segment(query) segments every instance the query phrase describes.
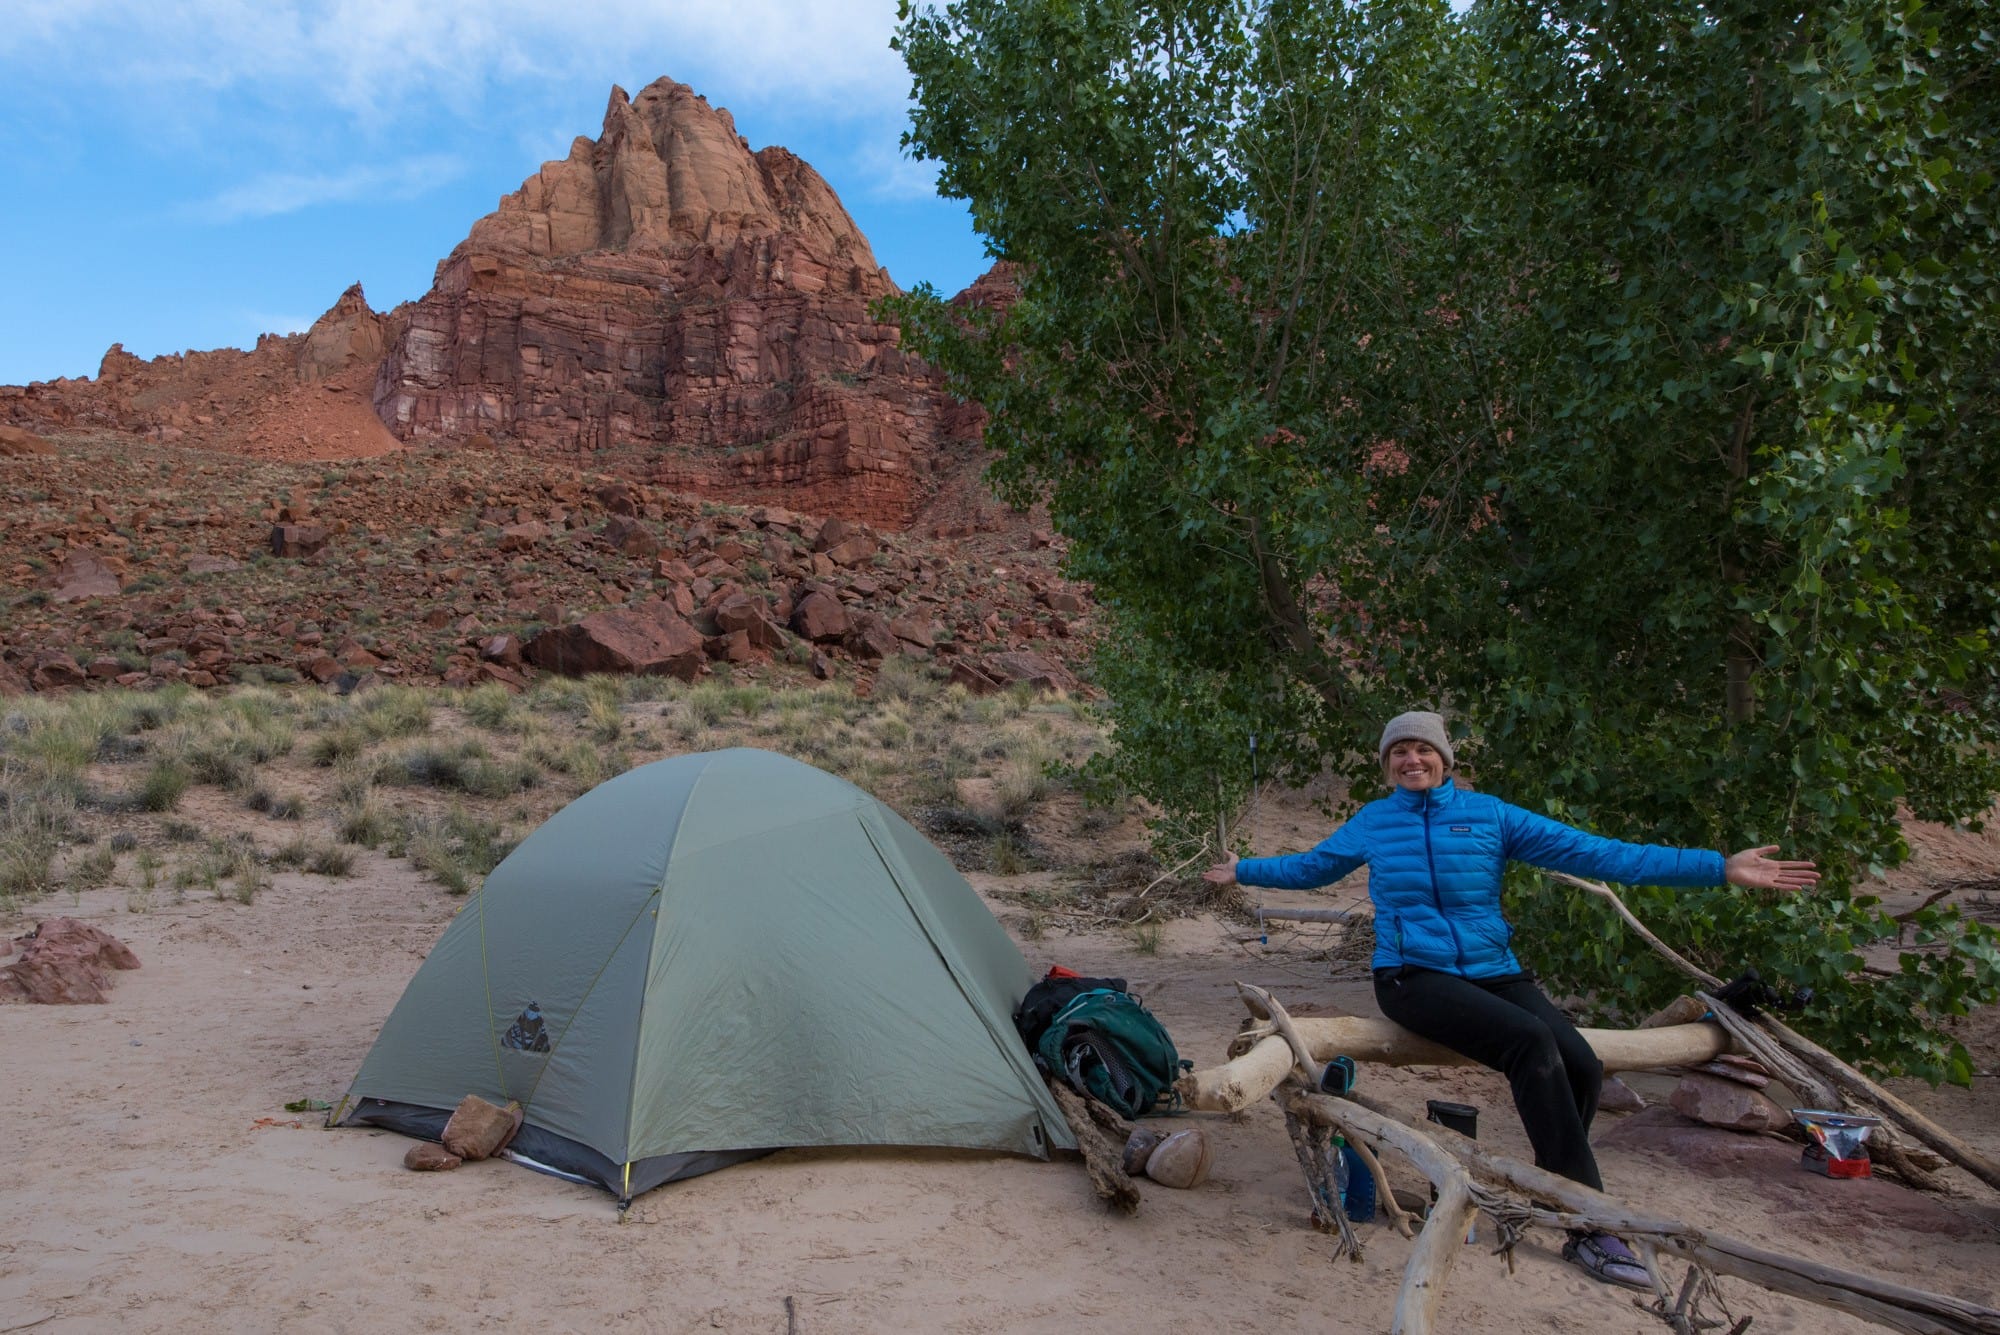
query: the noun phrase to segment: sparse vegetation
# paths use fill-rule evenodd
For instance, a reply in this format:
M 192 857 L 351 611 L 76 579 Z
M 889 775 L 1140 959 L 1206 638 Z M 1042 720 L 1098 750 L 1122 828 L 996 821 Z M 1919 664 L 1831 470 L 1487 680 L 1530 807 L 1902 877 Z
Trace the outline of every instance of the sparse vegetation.
M 253 903 L 275 869 L 339 878 L 355 875 L 361 848 L 407 861 L 449 894 L 471 894 L 520 836 L 573 797 L 656 755 L 748 745 L 779 751 L 835 773 L 891 803 L 943 842 L 962 866 L 1000 876 L 1062 869 L 1060 840 L 1044 835 L 1050 807 L 1068 797 L 1061 767 L 1098 745 L 1094 723 L 1016 696 L 972 697 L 923 664 L 891 660 L 867 696 L 840 682 L 808 687 L 716 678 L 692 685 L 671 679 L 546 679 L 522 696 L 494 684 L 459 693 L 386 686 L 347 697 L 244 685 L 227 694 L 103 692 L 9 703 L 0 730 L 0 908 L 120 880 L 131 912 L 151 911 L 162 889 Z M 1031 934 L 1096 911 L 1060 892 L 1039 893 L 1022 930 Z M 297 823 L 261 857 L 247 830 L 269 830 L 257 816 Z M 124 784 L 107 781 L 104 767 L 138 760 Z M 235 798 L 220 804 L 202 790 L 219 787 Z M 93 828 L 117 842 L 90 846 Z

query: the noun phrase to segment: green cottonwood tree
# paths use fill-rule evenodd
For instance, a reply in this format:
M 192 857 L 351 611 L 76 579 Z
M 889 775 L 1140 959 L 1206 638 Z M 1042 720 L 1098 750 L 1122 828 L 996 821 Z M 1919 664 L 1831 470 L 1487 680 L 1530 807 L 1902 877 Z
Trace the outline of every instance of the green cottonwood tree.
M 1992 425 L 1996 365 L 1994 5 L 1847 0 L 1775 10 L 1757 3 L 1487 5 L 1458 20 L 1438 4 L 961 0 L 942 9 L 905 9 L 899 41 L 917 81 L 910 142 L 1018 274 L 1022 296 L 1008 312 L 955 312 L 921 289 L 899 305 L 912 344 L 990 411 L 999 480 L 1021 496 L 1044 495 L 1114 623 L 1099 669 L 1117 728 L 1114 774 L 1182 811 L 1242 793 L 1253 732 L 1270 771 L 1295 776 L 1364 751 L 1378 720 L 1411 700 L 1449 701 L 1483 783 L 1512 799 L 1619 837 L 1720 846 L 1779 841 L 1828 863 L 1825 890 L 1776 904 L 1738 892 L 1638 892 L 1637 910 L 1722 973 L 1748 963 L 1819 992 L 1813 1023 L 1878 1066 L 1964 1080 L 1970 1063 L 1939 1025 L 2000 985 L 1993 935 L 1939 910 L 1899 925 L 1851 893 L 1863 873 L 1903 857 L 1896 813 L 1971 818 L 1999 791 L 2000 678 L 1990 652 L 2000 614 L 2000 437 Z M 1590 905 L 1523 879 L 1511 895 L 1528 954 L 1555 981 L 1629 1014 L 1679 986 Z M 1860 949 L 1894 934 L 1909 938 L 1890 977 L 1865 971 Z

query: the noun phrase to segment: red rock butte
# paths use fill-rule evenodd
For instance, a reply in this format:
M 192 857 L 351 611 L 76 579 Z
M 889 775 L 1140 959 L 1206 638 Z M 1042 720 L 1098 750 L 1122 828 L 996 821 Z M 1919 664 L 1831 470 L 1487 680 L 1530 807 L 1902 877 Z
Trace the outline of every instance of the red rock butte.
M 951 447 L 977 440 L 978 417 L 951 402 L 932 373 L 900 350 L 897 329 L 870 316 L 870 302 L 897 290 L 833 191 L 811 167 L 780 146 L 752 152 L 729 116 L 680 83 L 662 78 L 633 98 L 613 88 L 599 139 L 577 138 L 567 159 L 545 164 L 440 263 L 432 290 L 407 311 L 381 362 L 373 393 L 377 414 L 403 440 L 484 434 L 540 452 L 572 454 L 670 487 L 894 524 L 906 523 Z
M 0 388 L 0 419 L 28 429 L 106 427 L 262 457 L 287 459 L 361 457 L 412 442 L 494 444 L 699 495 L 902 527 L 952 501 L 976 470 L 983 413 L 946 395 L 939 376 L 900 349 L 898 328 L 871 316 L 870 303 L 897 290 L 833 191 L 813 168 L 780 146 L 753 152 L 729 116 L 684 85 L 662 78 L 633 97 L 614 87 L 598 139 L 577 138 L 567 158 L 542 165 L 439 264 L 429 293 L 388 313 L 373 312 L 356 284 L 305 335 L 265 336 L 255 350 L 180 353 L 144 362 L 114 344 L 96 378 Z M 974 287 L 1004 301 L 1012 286 L 996 273 Z

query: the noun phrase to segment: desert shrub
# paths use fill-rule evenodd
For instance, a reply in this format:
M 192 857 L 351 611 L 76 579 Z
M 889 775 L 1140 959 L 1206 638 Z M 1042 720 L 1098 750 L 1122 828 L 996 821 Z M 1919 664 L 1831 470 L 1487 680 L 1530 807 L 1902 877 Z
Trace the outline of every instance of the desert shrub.
M 409 820 L 407 850 L 410 861 L 453 895 L 468 894 L 515 846 L 502 827 L 455 807 L 440 818 L 419 816 Z
M 366 730 L 358 724 L 350 723 L 334 727 L 327 731 L 314 735 L 307 749 L 307 756 L 311 764 L 317 767 L 329 768 L 359 757 L 369 744 L 370 738 Z
M 359 695 L 354 702 L 353 718 L 356 724 L 373 740 L 416 736 L 427 732 L 431 725 L 431 705 L 428 695 L 419 688 L 401 686 L 380 687 Z
M 177 890 L 203 889 L 220 898 L 232 898 L 245 905 L 253 902 L 256 894 L 269 883 L 266 874 L 258 860 L 254 846 L 239 839 L 211 839 L 180 862 L 173 872 L 172 881 Z
M 947 679 L 930 665 L 922 660 L 900 655 L 884 660 L 875 679 L 875 694 L 878 699 L 921 705 L 934 700 L 946 690 Z
M 154 813 L 170 812 L 176 809 L 193 779 L 186 766 L 173 758 L 159 758 L 151 764 L 134 795 L 134 803 L 141 810 Z
M 0 807 L 0 906 L 10 907 L 52 893 L 61 883 L 55 868 L 56 855 L 74 826 L 75 800 L 60 792 L 27 792 L 14 788 L 0 789 L 6 800 Z
M 1033 869 L 1032 860 L 1024 843 L 1013 831 L 1004 829 L 991 836 L 984 847 L 985 870 L 991 874 L 1005 876 L 1021 874 Z
M 467 693 L 461 703 L 461 708 L 467 719 L 478 727 L 495 732 L 515 731 L 518 725 L 519 713 L 515 696 L 504 686 L 496 682 L 477 687 Z
M 373 796 L 364 796 L 359 800 L 343 805 L 336 823 L 336 835 L 342 842 L 374 849 L 391 840 L 397 830 L 398 822 L 385 806 Z
M 586 688 L 583 682 L 574 678 L 551 676 L 538 683 L 526 698 L 529 708 L 535 712 L 580 715 L 585 710 Z
M 346 877 L 352 873 L 354 858 L 353 850 L 298 836 L 272 852 L 270 862 L 273 867 L 295 869 L 332 877 Z
M 494 761 L 476 739 L 461 739 L 452 743 L 426 743 L 389 758 L 378 776 L 385 782 L 433 787 L 483 797 L 503 797 L 532 789 L 542 781 L 538 767 L 526 761 Z
M 621 748 L 597 746 L 583 739 L 576 739 L 567 743 L 539 742 L 532 744 L 523 755 L 526 762 L 565 776 L 581 790 L 587 790 L 630 767 L 630 758 Z
M 624 733 L 625 723 L 620 701 L 612 696 L 594 693 L 587 697 L 585 719 L 588 737 L 599 745 L 608 746 L 617 742 Z
M 108 846 L 94 847 L 70 860 L 63 873 L 63 884 L 69 890 L 78 891 L 100 887 L 109 883 L 116 869 L 117 853 Z

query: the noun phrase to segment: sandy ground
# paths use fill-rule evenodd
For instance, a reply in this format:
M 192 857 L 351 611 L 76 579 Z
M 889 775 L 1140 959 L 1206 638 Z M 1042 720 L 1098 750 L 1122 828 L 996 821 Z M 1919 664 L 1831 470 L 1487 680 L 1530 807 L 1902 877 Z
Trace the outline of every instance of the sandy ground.
M 935 1151 L 791 1151 L 647 1194 L 621 1227 L 609 1196 L 496 1161 L 427 1176 L 400 1168 L 407 1141 L 385 1132 L 324 1129 L 281 1110 L 288 1099 L 337 1097 L 414 969 L 459 903 L 389 860 L 366 856 L 352 880 L 283 875 L 250 906 L 160 893 L 139 913 L 114 889 L 40 905 L 100 923 L 131 943 L 143 961 L 103 1006 L 0 1009 L 0 1331 L 371 1331 L 390 1328 L 788 1332 L 1363 1331 L 1385 1329 L 1408 1246 L 1383 1227 L 1364 1227 L 1365 1260 L 1341 1261 L 1307 1222 L 1303 1188 L 1276 1108 L 1202 1121 L 1218 1144 L 1214 1177 L 1194 1192 L 1151 1187 L 1137 1218 L 1111 1217 L 1093 1199 L 1079 1164 Z M 2000 1206 L 1981 1188 L 1938 1202 L 1880 1183 L 1830 1183 L 1797 1170 L 1795 1148 L 1780 1142 L 1616 1125 L 1600 1122 L 1604 1174 L 1614 1191 L 1721 1230 L 1993 1304 L 2000 1293 Z M 1031 962 L 1129 976 L 1199 1064 L 1219 1060 L 1239 1011 L 1228 980 L 1248 977 L 1305 1009 L 1373 1010 L 1359 977 L 1331 978 L 1311 938 L 1275 934 L 1267 951 L 1224 922 L 1171 923 L 1156 955 L 1135 954 L 1129 937 L 1055 936 L 1022 944 Z M 1519 1252 L 1516 1273 L 1478 1247 L 1464 1255 L 1444 1305 L 1444 1328 L 1461 1332 L 1653 1332 L 1665 1327 L 1558 1260 L 1554 1235 L 1539 1235 Z M 1479 1104 L 1488 1142 L 1526 1152 L 1500 1081 L 1483 1073 L 1363 1071 L 1368 1086 L 1406 1109 L 1438 1096 Z M 1730 1306 L 1761 1334 L 1868 1329 L 1851 1319 L 1725 1280 Z M 1990 1152 L 2000 1151 L 1991 1079 L 1932 1104 Z

